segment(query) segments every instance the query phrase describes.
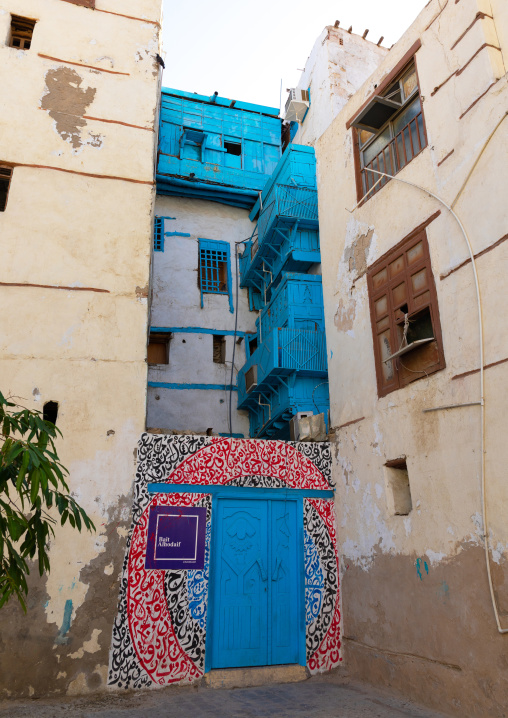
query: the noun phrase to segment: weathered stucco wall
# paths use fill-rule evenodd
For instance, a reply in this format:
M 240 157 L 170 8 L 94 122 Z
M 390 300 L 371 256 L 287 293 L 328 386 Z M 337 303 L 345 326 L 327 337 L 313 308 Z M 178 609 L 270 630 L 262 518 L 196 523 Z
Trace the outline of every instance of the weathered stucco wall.
M 3 696 L 88 692 L 105 686 L 109 646 L 135 467 L 134 450 L 145 421 L 147 301 L 154 193 L 153 170 L 155 143 L 154 123 L 161 81 L 155 55 L 159 50 L 161 0 L 97 0 L 95 10 L 59 0 L 3 0 L 0 4 L 0 80 L 3 101 L 0 108 L 0 161 L 14 166 L 6 209 L 0 213 L 0 263 L 2 267 L 0 352 L 2 357 L 1 391 L 31 409 L 41 410 L 47 400 L 59 402 L 57 425 L 64 437 L 57 442 L 62 462 L 69 470 L 69 488 L 97 525 L 96 534 L 78 534 L 67 525 L 57 531 L 50 548 L 51 574 L 39 579 L 36 567 L 32 572 L 27 617 L 13 602 L 2 610 L 2 633 L 0 637 L 0 683 Z M 23 51 L 6 46 L 12 13 L 37 20 L 30 50 Z
M 332 26 L 327 26 L 317 39 L 307 60 L 297 87 L 304 90 L 310 89 L 311 103 L 304 120 L 300 125 L 293 141 L 298 144 L 314 146 L 316 141 L 330 125 L 333 120 L 352 96 L 377 67 L 385 56 L 388 50 L 365 39 L 360 36 Z
M 229 391 L 225 389 L 199 389 L 196 385 L 230 386 L 231 364 L 233 353 L 234 335 L 226 335 L 226 363 L 213 363 L 213 334 L 208 332 L 235 332 L 235 314 L 230 311 L 230 301 L 227 295 L 203 294 L 203 309 L 199 281 L 199 238 L 229 242 L 233 308 L 236 307 L 236 281 L 235 243 L 251 236 L 254 226 L 250 221 L 246 210 L 204 200 L 157 195 L 155 215 L 173 218 L 165 221 L 166 232 L 175 232 L 177 236 L 166 236 L 163 251 L 153 252 L 151 327 L 175 328 L 170 342 L 168 365 L 153 365 L 149 367 L 149 382 L 176 384 L 183 388 L 149 387 L 147 426 L 153 428 L 203 433 L 210 429 L 215 433 L 229 433 Z M 245 332 L 254 331 L 258 312 L 250 312 L 247 291 L 241 288 L 238 299 L 238 340 Z M 247 412 L 237 411 L 237 392 L 233 391 L 233 433 L 249 436 L 249 421 Z M 245 363 L 245 340 L 236 344 L 233 382 L 235 386 L 237 370 Z M 189 333 L 189 329 L 201 328 L 209 331 Z M 242 252 L 244 245 L 239 245 Z
M 507 20 L 505 4 L 470 0 L 440 4 L 435 0 L 428 5 L 357 94 L 349 102 L 317 144 L 320 229 L 331 398 L 331 422 L 335 430 L 337 510 L 343 578 L 345 656 L 352 674 L 396 689 L 426 704 L 464 716 L 505 716 L 508 693 L 508 636 L 498 633 L 491 604 L 483 546 L 481 479 L 481 418 L 478 404 L 423 413 L 425 409 L 480 401 L 479 362 L 479 324 L 473 274 L 465 239 L 455 219 L 441 203 L 420 190 L 393 180 L 351 213 L 357 203 L 351 130 L 345 124 L 419 38 L 416 60 L 429 145 L 396 176 L 422 186 L 451 204 L 466 184 L 454 207 L 467 232 L 477 259 L 485 337 L 485 374 L 486 497 L 494 590 L 502 625 L 508 627 L 507 445 L 504 436 L 505 397 L 508 385 L 504 268 L 508 255 L 505 189 L 508 145 L 506 54 Z M 440 209 L 441 213 L 426 227 L 440 315 L 446 368 L 378 399 L 366 274 L 367 267 Z M 406 456 L 413 510 L 407 515 L 394 515 L 384 462 Z

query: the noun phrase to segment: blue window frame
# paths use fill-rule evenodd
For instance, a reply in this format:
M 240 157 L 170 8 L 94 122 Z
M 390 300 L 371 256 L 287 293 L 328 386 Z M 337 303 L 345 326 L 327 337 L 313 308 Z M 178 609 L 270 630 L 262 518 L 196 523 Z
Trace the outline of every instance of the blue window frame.
M 154 251 L 164 252 L 164 217 L 155 217 L 154 222 Z
M 199 273 L 201 296 L 201 308 L 203 308 L 203 294 L 208 293 L 229 295 L 230 312 L 233 312 L 231 271 L 230 264 L 230 246 L 228 242 L 204 239 L 199 239 Z

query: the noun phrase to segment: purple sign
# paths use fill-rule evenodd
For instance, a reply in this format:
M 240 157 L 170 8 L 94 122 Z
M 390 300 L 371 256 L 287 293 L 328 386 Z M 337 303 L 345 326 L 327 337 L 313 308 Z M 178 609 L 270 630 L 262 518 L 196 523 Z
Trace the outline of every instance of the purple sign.
M 206 507 L 151 506 L 149 517 L 147 547 L 145 565 L 145 569 L 204 569 L 206 523 Z

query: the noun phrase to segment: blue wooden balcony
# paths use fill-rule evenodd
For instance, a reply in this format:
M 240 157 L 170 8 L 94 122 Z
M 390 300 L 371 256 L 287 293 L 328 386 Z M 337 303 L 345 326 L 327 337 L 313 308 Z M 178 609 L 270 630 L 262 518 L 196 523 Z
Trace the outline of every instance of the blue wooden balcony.
M 317 191 L 312 188 L 282 184 L 274 185 L 259 216 L 255 231 L 240 259 L 241 283 L 244 287 L 252 287 L 261 291 L 283 271 L 306 272 L 313 263 L 320 262 L 318 223 L 318 210 Z
M 325 423 L 328 429 L 329 398 L 328 383 L 325 379 L 313 376 L 301 376 L 294 374 L 276 384 L 268 386 L 258 394 L 257 402 L 249 406 L 250 430 L 250 436 L 257 438 L 271 438 L 285 440 L 290 439 L 289 420 L 298 412 L 324 413 Z
M 311 376 L 325 379 L 327 375 L 327 364 L 325 335 L 323 331 L 317 331 L 282 328 L 275 328 L 264 337 L 262 343 L 254 352 L 247 362 L 238 373 L 238 408 L 248 409 L 258 404 L 258 396 L 273 387 L 286 382 L 288 376 L 295 374 L 302 376 Z
M 250 419 L 250 437 L 289 439 L 289 421 L 297 412 L 306 411 L 314 413 L 324 413 L 327 422 L 329 403 L 325 334 L 321 331 L 286 329 L 277 328 L 271 331 L 238 374 L 238 408 L 248 410 Z

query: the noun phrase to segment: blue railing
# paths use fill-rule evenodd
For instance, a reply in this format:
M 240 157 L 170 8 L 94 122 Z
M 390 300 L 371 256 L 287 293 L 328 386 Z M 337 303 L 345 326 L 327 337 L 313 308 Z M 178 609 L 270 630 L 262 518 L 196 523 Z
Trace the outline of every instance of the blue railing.
M 261 284 L 266 283 L 267 277 L 262 270 L 268 268 L 271 273 L 271 282 L 277 276 L 293 253 L 301 253 L 293 258 L 296 263 L 292 271 L 306 271 L 308 265 L 314 262 L 319 262 L 318 209 L 317 190 L 289 185 L 276 185 L 270 195 L 260 214 L 256 227 L 251 238 L 246 244 L 246 248 L 240 258 L 240 269 L 242 286 L 254 286 L 262 292 Z M 297 270 L 298 262 L 304 266 L 302 270 Z M 297 225 L 299 230 L 313 230 L 310 232 L 295 231 Z
M 296 373 L 306 375 L 325 376 L 327 372 L 327 366 L 325 332 L 320 331 L 280 328 L 275 328 L 264 338 L 261 344 L 238 373 L 238 386 L 239 392 L 238 407 L 242 408 L 242 403 L 256 396 L 266 382 L 271 383 L 277 382 L 276 377 Z M 245 378 L 247 373 L 254 364 L 257 368 L 257 388 L 247 392 Z
M 325 333 L 320 331 L 298 330 L 282 328 L 275 331 L 277 342 L 277 353 L 278 367 L 298 371 L 327 372 Z
M 291 185 L 276 185 L 271 197 L 268 200 L 259 216 L 258 225 L 258 232 L 260 239 L 260 243 L 262 243 L 273 222 L 276 217 L 284 217 L 305 220 L 318 223 L 318 209 L 317 190 L 303 187 L 299 187 Z

